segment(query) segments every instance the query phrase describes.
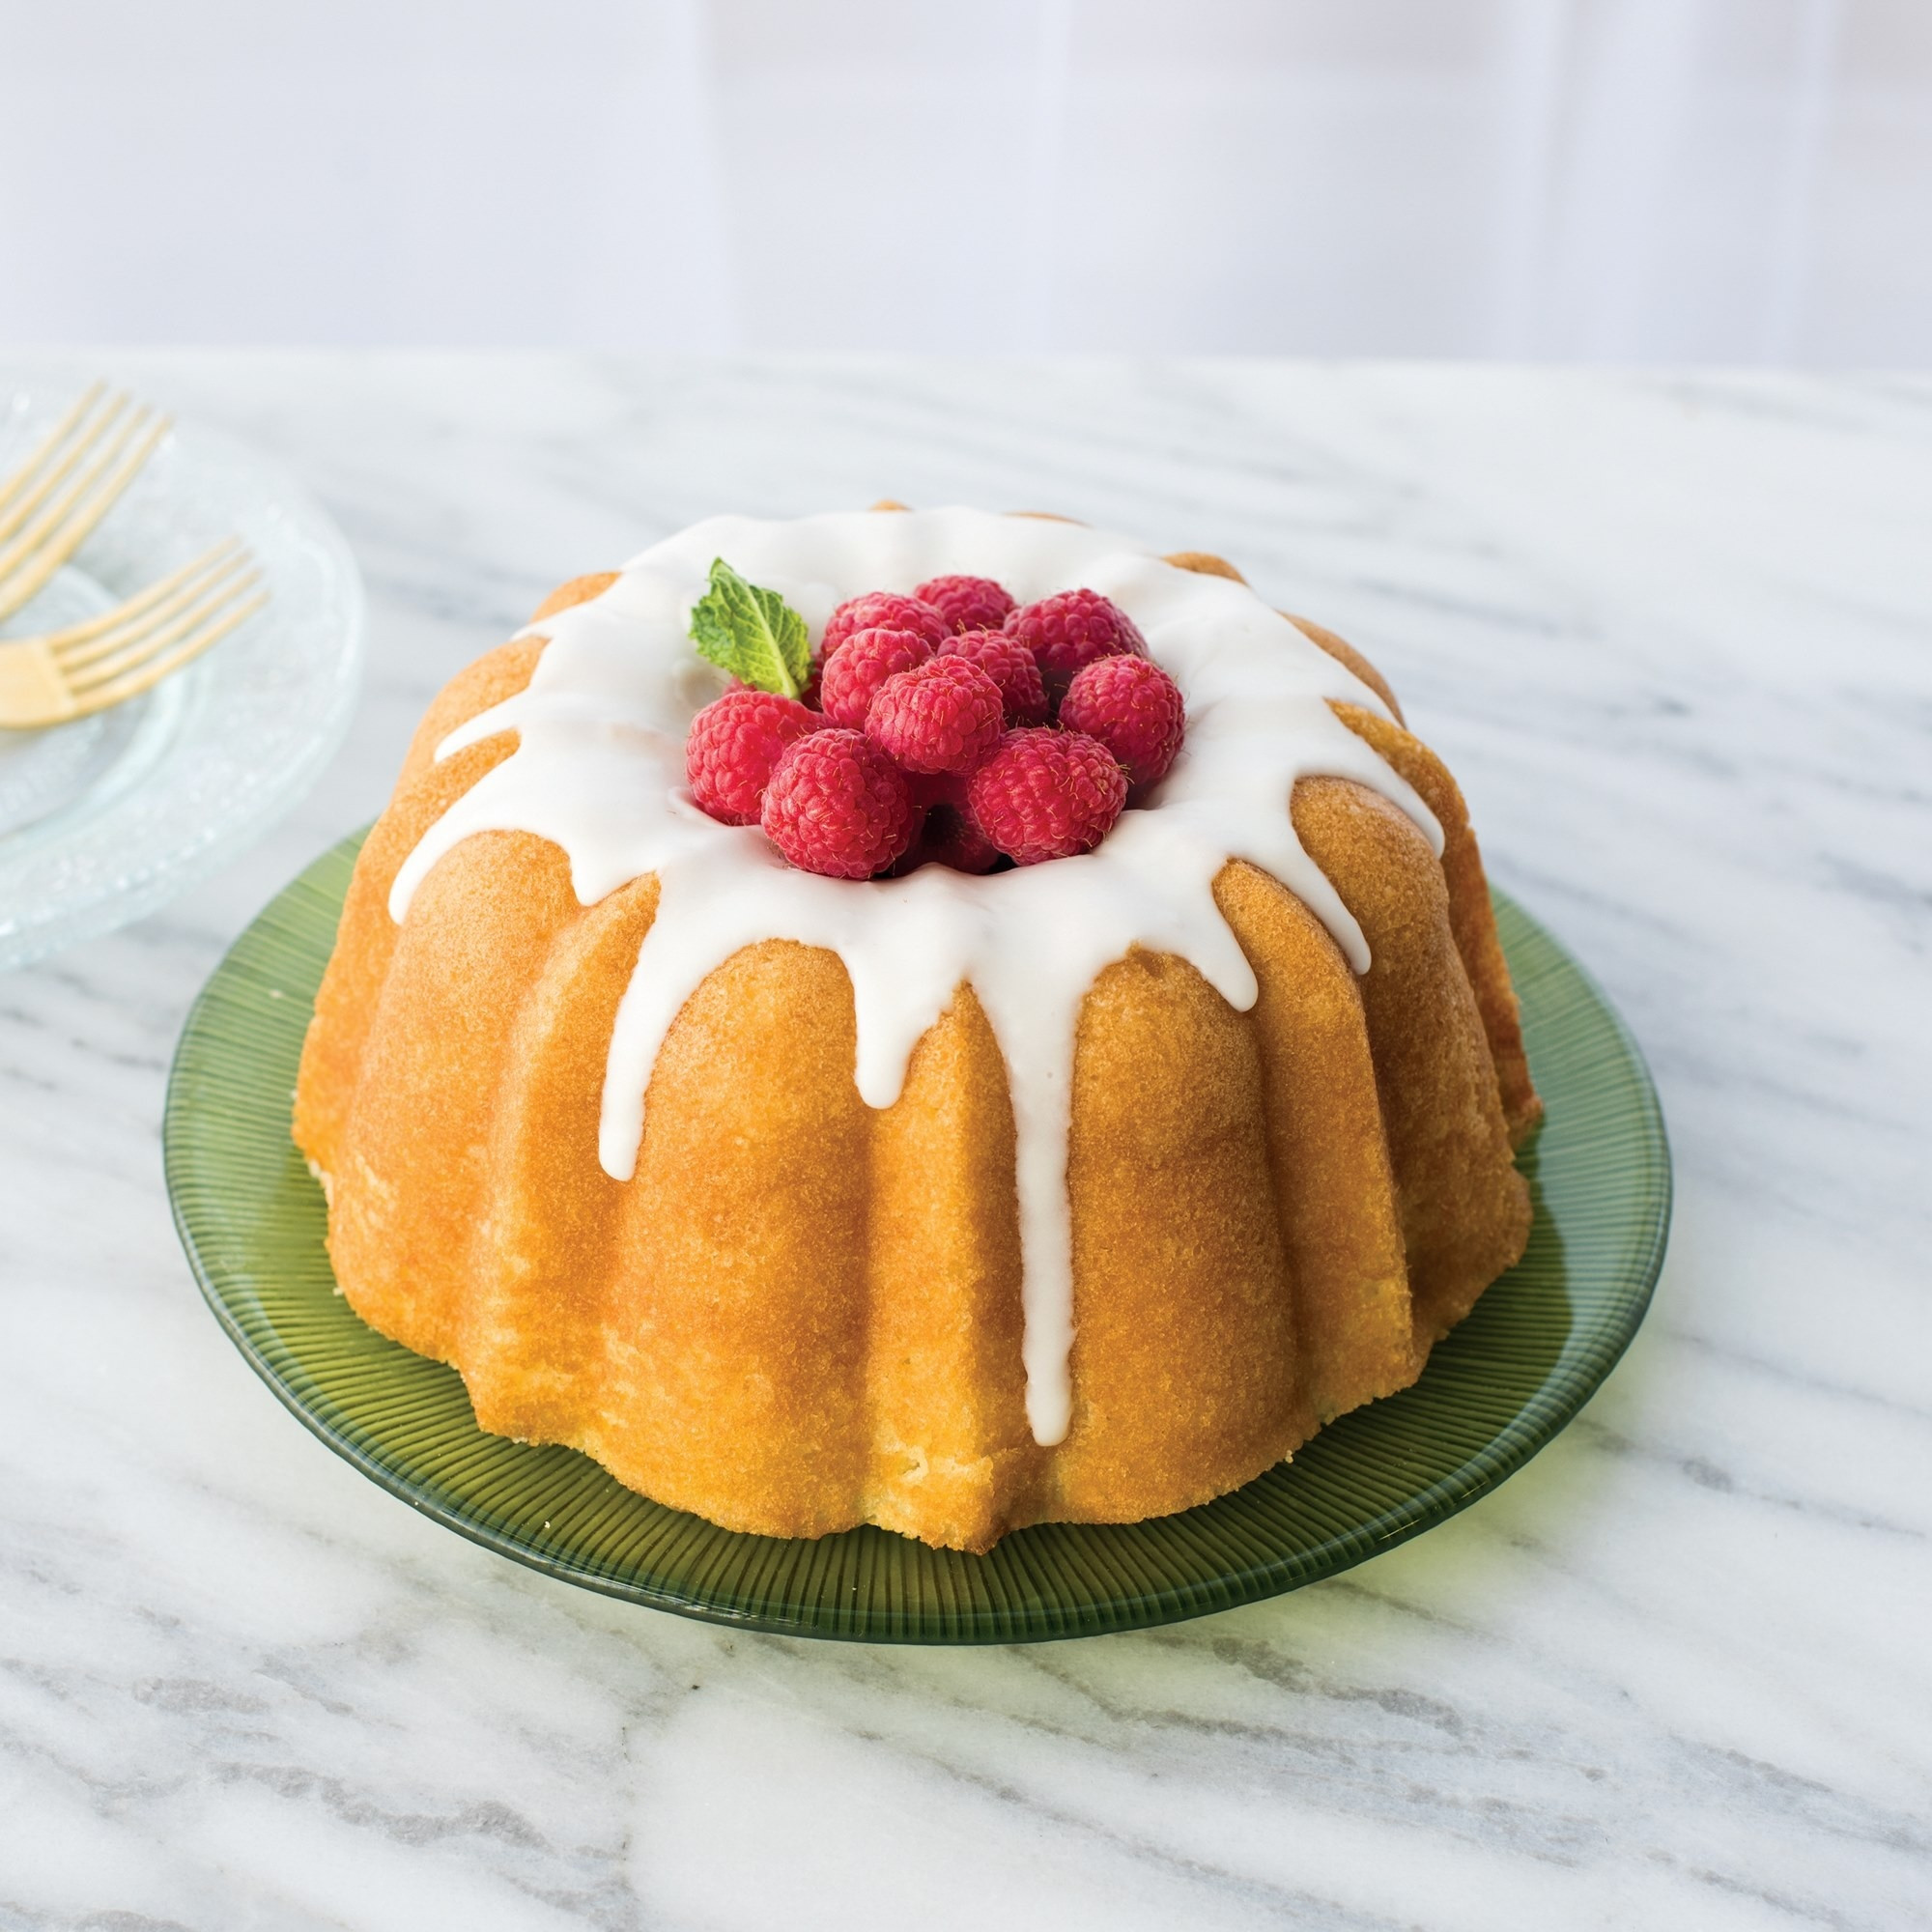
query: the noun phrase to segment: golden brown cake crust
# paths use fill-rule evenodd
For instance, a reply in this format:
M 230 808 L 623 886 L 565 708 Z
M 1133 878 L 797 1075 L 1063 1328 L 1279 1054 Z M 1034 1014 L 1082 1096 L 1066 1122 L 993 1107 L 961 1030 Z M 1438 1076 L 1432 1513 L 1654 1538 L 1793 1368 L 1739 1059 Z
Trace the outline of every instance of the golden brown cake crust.
M 1029 1520 L 1133 1520 L 1209 1499 L 1277 1463 L 1331 1416 L 1413 1381 L 1432 1344 L 1522 1249 L 1530 1210 L 1509 1146 L 1537 1113 L 1474 839 L 1453 780 L 1408 732 L 1354 706 L 1336 711 L 1415 787 L 1444 825 L 1440 864 L 1406 816 L 1348 780 L 1304 779 L 1292 800 L 1295 829 L 1366 931 L 1374 964 L 1358 981 L 1320 922 L 1281 884 L 1240 861 L 1222 869 L 1214 895 L 1261 983 L 1255 1009 L 1237 1013 L 1183 960 L 1136 951 L 1099 975 L 1079 1015 L 1068 1170 L 1075 1265 L 1074 1419 L 1063 1445 L 1040 1448 L 1026 1424 L 1012 1121 L 1000 1047 L 969 986 L 916 1047 L 899 1101 L 875 1113 L 855 1093 L 852 988 L 837 954 L 776 940 L 745 949 L 704 982 L 670 1028 L 653 1071 L 638 1174 L 619 1183 L 598 1165 L 596 1136 L 610 1026 L 658 899 L 648 876 L 586 909 L 577 903 L 561 853 L 526 833 L 475 834 L 431 869 L 399 930 L 386 900 L 400 864 L 450 803 L 515 747 L 506 733 L 435 763 L 440 739 L 528 682 L 542 638 L 502 645 L 452 680 L 422 722 L 392 800 L 360 854 L 299 1070 L 295 1135 L 330 1188 L 330 1254 L 344 1293 L 372 1325 L 462 1370 L 485 1429 L 584 1448 L 634 1488 L 739 1530 L 810 1537 L 868 1520 L 937 1544 L 979 1550 Z M 536 620 L 601 591 L 608 574 L 560 586 Z M 1314 639 L 1385 694 L 1367 662 L 1325 632 Z
M 601 572 L 580 576 L 561 584 L 545 598 L 532 614 L 530 622 L 537 623 L 560 611 L 591 600 L 600 595 L 615 582 L 619 572 Z
M 1512 1146 L 1520 1146 L 1542 1117 L 1542 1103 L 1532 1085 L 1521 1037 L 1519 1008 L 1500 943 L 1480 853 L 1463 796 L 1452 775 L 1432 751 L 1409 732 L 1356 705 L 1336 705 L 1337 715 L 1366 741 L 1416 790 L 1437 819 L 1445 838 L 1441 865 L 1449 898 L 1451 929 L 1478 1006 L 1493 1063 Z
M 1237 568 L 1226 559 L 1212 554 L 1200 552 L 1179 552 L 1167 554 L 1164 560 L 1174 566 L 1200 574 L 1214 575 L 1245 585 L 1246 580 Z
M 1345 666 L 1374 691 L 1389 708 L 1399 725 L 1406 722 L 1398 699 L 1381 673 L 1360 651 L 1327 628 L 1291 612 L 1282 612 L 1295 627 L 1331 657 Z
M 1326 627 L 1291 612 L 1281 613 L 1305 636 L 1356 675 L 1384 701 L 1400 724 L 1404 716 L 1394 693 L 1376 667 L 1357 649 Z M 1245 584 L 1246 580 L 1236 566 L 1214 554 L 1199 552 L 1179 552 L 1168 554 L 1164 560 L 1174 566 L 1201 574 L 1213 575 Z

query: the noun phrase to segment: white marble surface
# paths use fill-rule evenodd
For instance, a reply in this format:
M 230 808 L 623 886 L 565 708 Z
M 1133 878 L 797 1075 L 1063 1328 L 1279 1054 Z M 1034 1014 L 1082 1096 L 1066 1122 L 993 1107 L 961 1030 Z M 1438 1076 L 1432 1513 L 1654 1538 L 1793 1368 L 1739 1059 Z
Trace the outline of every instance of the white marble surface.
M 1932 1921 L 1932 1382 L 1926 1254 L 1932 1249 L 1932 384 L 1217 364 L 1024 366 L 219 355 L 117 358 L 113 374 L 292 461 L 343 522 L 373 593 L 372 678 L 352 742 L 310 800 L 255 852 L 162 916 L 0 980 L 0 1928 L 982 1926 L 1906 1926 Z M 413 720 L 440 679 L 511 629 L 549 584 L 719 507 L 789 513 L 889 495 L 1059 507 L 1173 547 L 1211 547 L 1369 648 L 1465 783 L 1493 870 L 1597 970 L 1647 1046 L 1674 1135 L 1678 1220 L 1655 1312 L 1623 1365 L 1569 1433 L 1501 1491 L 1446 1526 L 1321 1587 L 1166 1632 L 1005 1651 L 894 1651 L 730 1634 L 576 1592 L 475 1548 L 381 1493 L 289 1419 L 206 1314 L 173 1238 L 156 1145 L 167 1056 L 192 995 L 241 924 L 314 851 L 380 808 Z

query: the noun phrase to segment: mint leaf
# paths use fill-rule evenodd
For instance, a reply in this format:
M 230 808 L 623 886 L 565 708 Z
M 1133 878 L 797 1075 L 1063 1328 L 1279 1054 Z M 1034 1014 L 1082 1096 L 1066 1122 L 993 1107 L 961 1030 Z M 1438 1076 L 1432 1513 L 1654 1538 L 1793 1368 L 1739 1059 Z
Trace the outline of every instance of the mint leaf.
M 720 557 L 711 566 L 708 592 L 692 609 L 689 631 L 698 654 L 749 686 L 796 699 L 810 677 L 810 650 L 805 618 L 786 605 L 781 593 L 751 584 Z

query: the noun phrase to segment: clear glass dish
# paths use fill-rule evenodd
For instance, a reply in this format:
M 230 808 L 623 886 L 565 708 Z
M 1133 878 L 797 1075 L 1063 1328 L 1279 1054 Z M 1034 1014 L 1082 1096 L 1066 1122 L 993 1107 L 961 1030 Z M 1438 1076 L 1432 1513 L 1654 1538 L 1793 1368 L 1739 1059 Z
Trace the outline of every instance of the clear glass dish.
M 269 606 L 186 669 L 139 699 L 68 725 L 36 732 L 0 731 L 0 970 L 142 917 L 257 839 L 303 794 L 341 742 L 359 688 L 365 602 L 355 562 L 335 525 L 281 469 L 209 430 L 177 425 L 72 561 L 27 608 L 0 625 L 0 639 L 42 632 L 107 609 L 233 533 L 243 537 L 258 561 L 270 596 Z M 12 390 L 0 384 L 0 477 L 12 472 L 72 399 L 65 389 Z

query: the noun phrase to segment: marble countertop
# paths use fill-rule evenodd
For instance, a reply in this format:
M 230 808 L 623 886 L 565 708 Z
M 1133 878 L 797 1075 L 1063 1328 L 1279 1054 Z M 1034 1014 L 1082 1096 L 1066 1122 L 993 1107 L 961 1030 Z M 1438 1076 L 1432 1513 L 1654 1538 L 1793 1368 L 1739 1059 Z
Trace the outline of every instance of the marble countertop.
M 116 356 L 111 374 L 290 462 L 342 522 L 372 592 L 371 675 L 350 743 L 311 797 L 252 853 L 157 917 L 0 980 L 0 1928 L 980 1927 L 1895 1926 L 1932 1924 L 1932 381 L 1209 363 L 1017 364 L 217 354 Z M 1010 1650 L 891 1650 L 732 1634 L 581 1593 L 469 1546 L 374 1488 L 290 1419 L 204 1309 L 172 1233 L 157 1147 L 167 1060 L 190 1000 L 235 933 L 301 863 L 381 807 L 414 720 L 442 679 L 516 626 L 547 587 L 717 508 L 785 514 L 890 496 L 1060 508 L 1170 548 L 1210 548 L 1369 650 L 1465 786 L 1493 873 L 1598 973 L 1644 1043 L 1677 1159 L 1677 1223 L 1653 1314 L 1624 1362 L 1568 1433 L 1500 1491 L 1430 1535 L 1300 1594 L 1159 1632 Z M 8 376 L 82 374 L 74 359 L 14 357 Z

